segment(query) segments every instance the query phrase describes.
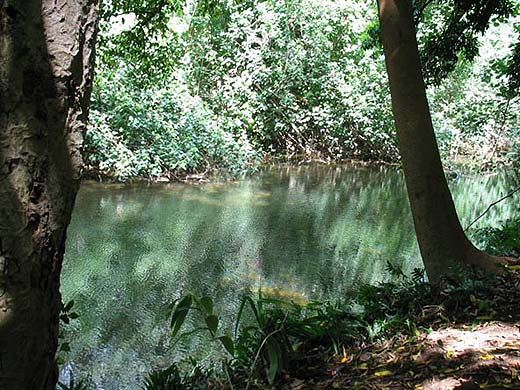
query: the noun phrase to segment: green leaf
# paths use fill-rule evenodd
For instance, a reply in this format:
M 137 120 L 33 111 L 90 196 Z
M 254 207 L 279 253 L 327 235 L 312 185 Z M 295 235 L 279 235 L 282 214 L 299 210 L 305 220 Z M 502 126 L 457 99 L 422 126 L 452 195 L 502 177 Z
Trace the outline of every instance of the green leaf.
M 171 322 L 172 333 L 172 337 L 175 337 L 180 329 L 185 319 L 192 304 L 193 300 L 192 295 L 187 295 L 180 300 L 176 306 L 173 312 Z
M 249 303 L 252 310 L 259 325 L 260 325 L 260 319 L 258 311 L 254 302 L 249 296 L 245 295 L 244 295 L 241 302 L 238 312 L 237 317 L 235 324 L 234 334 L 236 338 L 239 324 L 243 313 L 243 311 L 247 303 Z
M 231 356 L 234 356 L 234 350 L 235 350 L 233 341 L 230 337 L 226 336 L 221 336 L 217 338 L 220 340 L 224 347 Z
M 269 338 L 266 342 L 266 348 L 268 364 L 267 375 L 268 383 L 273 384 L 277 374 L 281 369 L 282 356 L 280 347 L 278 342 L 274 338 Z
M 172 337 L 175 337 L 179 331 L 182 325 L 183 324 L 189 310 L 190 309 L 181 309 L 177 311 L 176 311 L 172 317 L 172 325 L 171 323 L 172 331 Z
M 74 305 L 74 300 L 72 300 L 68 302 L 65 306 L 63 310 L 65 312 L 69 312 L 67 311 L 71 310 Z
M 70 344 L 68 343 L 65 343 L 61 344 L 59 351 L 70 352 Z
M 71 312 L 73 313 L 69 313 L 68 316 L 71 319 L 75 319 L 79 318 L 79 314 L 75 312 Z
M 202 297 L 199 301 L 200 305 L 201 305 L 208 315 L 211 314 L 213 314 L 213 302 L 211 298 L 207 296 L 206 297 Z
M 168 320 L 170 316 L 171 316 L 174 309 L 178 300 L 175 300 L 167 305 L 166 310 L 166 320 Z
M 217 316 L 213 315 L 210 315 L 205 318 L 205 321 L 212 335 L 213 336 L 214 336 L 216 332 L 218 327 L 219 319 Z

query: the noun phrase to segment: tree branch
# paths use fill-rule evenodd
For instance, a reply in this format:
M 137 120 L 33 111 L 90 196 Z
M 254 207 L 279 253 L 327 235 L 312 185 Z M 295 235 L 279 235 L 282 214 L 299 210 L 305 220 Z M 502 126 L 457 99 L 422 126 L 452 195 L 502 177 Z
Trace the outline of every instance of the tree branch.
M 485 211 L 481 214 L 467 226 L 464 230 L 465 231 L 466 231 L 475 223 L 487 213 L 492 207 L 506 199 L 512 196 L 517 192 L 520 191 L 520 187 L 518 187 L 503 197 L 496 201 L 490 204 Z

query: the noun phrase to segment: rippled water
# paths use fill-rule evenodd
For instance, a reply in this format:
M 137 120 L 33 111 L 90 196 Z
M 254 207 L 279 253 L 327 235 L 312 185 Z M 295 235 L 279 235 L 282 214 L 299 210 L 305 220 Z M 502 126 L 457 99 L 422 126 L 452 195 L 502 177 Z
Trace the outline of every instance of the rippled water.
M 187 350 L 193 351 L 203 359 L 211 359 L 214 352 L 195 336 L 172 351 L 165 318 L 165 306 L 183 293 L 209 294 L 215 298 L 218 312 L 226 314 L 229 319 L 237 312 L 241 293 L 249 289 L 258 289 L 302 302 L 309 299 L 341 297 L 346 289 L 363 282 L 374 283 L 388 276 L 384 272 L 387 260 L 399 264 L 408 272 L 421 265 L 401 173 L 394 168 L 339 166 L 274 167 L 252 178 L 232 183 L 121 186 L 84 183 L 80 191 L 69 232 L 62 281 L 64 301 L 74 299 L 81 316 L 66 332 L 71 345 L 67 366 L 90 375 L 100 389 L 139 389 L 144 374 L 154 367 L 163 366 Z M 519 179 L 505 173 L 493 176 L 460 178 L 450 183 L 463 226 L 518 183 Z M 497 224 L 511 215 L 516 204 L 508 200 L 494 208 L 475 227 Z

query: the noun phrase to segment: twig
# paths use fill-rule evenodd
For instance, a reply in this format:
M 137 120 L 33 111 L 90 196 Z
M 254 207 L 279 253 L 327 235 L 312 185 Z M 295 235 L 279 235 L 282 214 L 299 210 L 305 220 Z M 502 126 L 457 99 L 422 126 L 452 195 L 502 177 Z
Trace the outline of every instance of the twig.
M 509 193 L 498 200 L 490 204 L 485 211 L 481 214 L 467 226 L 464 230 L 465 231 L 466 231 L 475 223 L 481 218 L 494 206 L 499 203 L 515 194 L 516 192 L 520 191 L 520 187 L 517 187 Z
M 278 328 L 267 335 L 263 340 L 256 354 L 251 367 L 250 373 L 247 380 L 246 390 L 248 390 L 250 382 L 251 381 L 254 370 L 254 368 L 259 357 L 263 347 L 269 338 L 277 333 L 281 332 L 281 328 Z
M 224 371 L 226 375 L 226 377 L 230 386 L 230 389 L 233 390 L 234 390 L 234 388 L 229 374 L 228 369 L 225 365 L 224 367 Z

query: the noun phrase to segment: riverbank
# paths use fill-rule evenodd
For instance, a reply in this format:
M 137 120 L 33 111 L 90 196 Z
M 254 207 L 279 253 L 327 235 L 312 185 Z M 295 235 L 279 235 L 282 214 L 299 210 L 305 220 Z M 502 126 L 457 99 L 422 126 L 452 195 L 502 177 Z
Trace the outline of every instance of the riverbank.
M 313 316 L 297 319 L 289 309 L 279 327 L 265 334 L 263 341 L 246 338 L 256 352 L 248 367 L 243 367 L 243 357 L 237 356 L 223 365 L 226 372 L 216 376 L 212 373 L 205 373 L 197 368 L 189 375 L 181 375 L 174 366 L 178 381 L 176 389 L 268 389 L 272 390 L 339 389 L 419 389 L 423 390 L 478 389 L 520 389 L 520 312 L 516 304 L 520 299 L 520 266 L 513 266 L 501 276 L 451 281 L 442 292 L 436 293 L 420 282 L 403 281 L 400 285 L 382 284 L 367 291 L 361 290 L 356 293 L 358 302 L 364 303 L 364 314 L 346 319 L 337 312 L 320 318 L 320 327 L 327 330 L 320 335 L 321 342 L 317 343 Z M 263 307 L 264 316 L 281 319 L 276 300 L 264 299 L 264 305 L 274 304 L 271 308 Z M 336 334 L 338 323 L 353 325 L 353 334 Z M 299 325 L 308 327 L 309 333 L 303 339 Z M 296 348 L 290 349 L 282 342 L 284 338 Z M 162 380 L 170 384 L 167 374 Z M 148 386 L 148 390 L 160 387 Z M 161 378 L 156 371 L 156 379 Z
M 443 305 L 425 305 L 420 316 L 413 316 L 409 319 L 417 324 L 417 329 L 411 335 L 407 328 L 379 342 L 362 342 L 355 346 L 345 349 L 341 356 L 336 356 L 317 374 L 317 378 L 302 379 L 296 376 L 286 383 L 275 385 L 271 389 L 411 389 L 434 390 L 469 389 L 520 389 L 520 316 L 516 304 L 520 298 L 520 280 L 518 272 L 514 271 L 505 277 L 501 277 L 476 296 L 469 294 L 465 306 L 448 309 Z
M 124 184 L 175 183 L 200 184 L 214 182 L 227 182 L 253 175 L 263 170 L 278 166 L 296 167 L 317 165 L 326 166 L 343 166 L 348 165 L 354 167 L 394 167 L 400 169 L 401 164 L 397 162 L 389 162 L 381 160 L 362 160 L 356 159 L 326 160 L 319 158 L 298 158 L 288 159 L 272 157 L 266 159 L 260 164 L 251 167 L 240 174 L 232 174 L 225 170 L 220 170 L 216 168 L 203 171 L 187 172 L 165 172 L 156 176 L 131 176 L 122 178 L 110 173 L 91 168 L 84 171 L 81 180 L 109 184 Z M 512 169 L 512 166 L 504 163 L 482 165 L 476 164 L 474 160 L 469 160 L 445 162 L 445 172 L 447 177 L 451 179 L 470 174 L 493 175 L 502 170 Z
M 361 160 L 352 158 L 337 160 L 328 160 L 317 157 L 304 157 L 306 156 L 294 157 L 289 159 L 272 156 L 264 158 L 262 162 L 247 169 L 239 174 L 232 174 L 226 170 L 215 168 L 209 168 L 202 171 L 178 172 L 167 172 L 154 176 L 133 176 L 121 178 L 116 175 L 109 172 L 87 167 L 83 173 L 82 180 L 87 181 L 92 181 L 111 184 L 114 183 L 127 183 L 131 184 L 148 183 L 184 183 L 191 184 L 226 181 L 233 181 L 238 178 L 253 175 L 259 171 L 278 166 L 287 166 L 292 167 L 316 165 L 327 166 L 343 166 L 348 165 L 353 167 L 382 166 L 388 166 L 399 167 L 400 163 L 389 162 L 378 160 Z

